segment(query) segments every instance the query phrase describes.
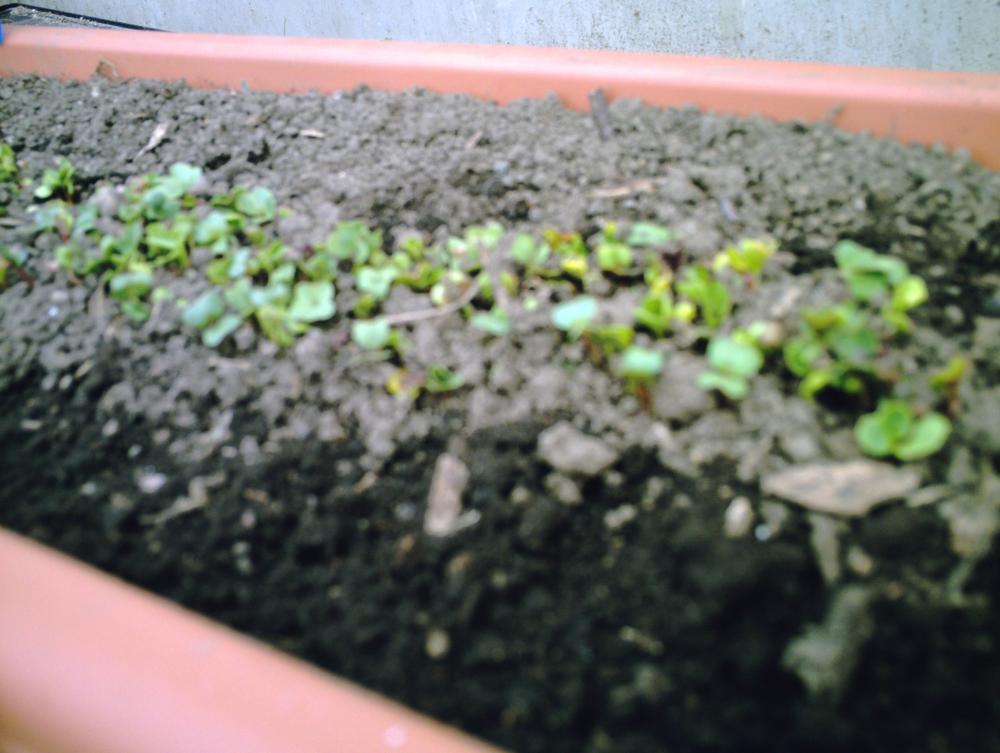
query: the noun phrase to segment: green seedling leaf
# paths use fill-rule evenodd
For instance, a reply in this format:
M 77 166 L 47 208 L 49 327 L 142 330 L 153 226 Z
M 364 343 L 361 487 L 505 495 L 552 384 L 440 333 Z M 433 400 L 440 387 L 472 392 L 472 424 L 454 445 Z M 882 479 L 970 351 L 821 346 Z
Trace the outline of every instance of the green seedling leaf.
M 225 311 L 225 300 L 221 292 L 213 289 L 202 294 L 194 301 L 184 308 L 181 319 L 186 326 L 203 331 L 221 318 Z
M 598 303 L 595 298 L 588 296 L 581 296 L 561 303 L 554 307 L 551 314 L 551 320 L 557 328 L 567 333 L 570 339 L 577 339 L 590 325 L 596 317 L 598 312 Z
M 270 222 L 274 219 L 277 208 L 276 200 L 272 192 L 267 188 L 258 186 L 239 194 L 235 201 L 234 208 L 258 224 L 262 224 Z
M 930 413 L 916 419 L 909 405 L 898 399 L 882 399 L 875 412 L 861 416 L 855 426 L 855 436 L 859 446 L 866 454 L 876 457 L 885 457 L 891 455 L 904 462 L 920 459 L 934 454 L 943 447 L 951 433 L 951 422 L 939 413 Z
M 392 285 L 398 274 L 398 270 L 393 267 L 385 267 L 378 269 L 366 265 L 357 272 L 356 287 L 359 292 L 370 295 L 377 300 L 384 300 L 389 294 Z
M 149 316 L 149 309 L 148 305 L 139 300 L 130 299 L 121 302 L 121 311 L 130 319 L 137 322 L 142 322 L 147 320 Z
M 149 294 L 155 283 L 155 279 L 151 271 L 142 269 L 115 274 L 110 280 L 109 287 L 111 296 L 118 300 L 137 300 Z
M 822 344 L 809 338 L 800 337 L 789 341 L 783 348 L 783 355 L 785 364 L 792 373 L 800 377 L 805 377 L 826 354 L 826 350 Z
M 222 253 L 227 249 L 234 230 L 230 223 L 226 214 L 221 211 L 216 210 L 211 212 L 196 225 L 193 235 L 193 240 L 196 245 L 209 248 L 216 253 Z
M 16 184 L 19 179 L 19 172 L 15 155 L 11 147 L 6 143 L 0 143 L 0 183 L 11 183 Z
M 599 266 L 603 271 L 618 274 L 625 274 L 630 270 L 633 264 L 633 255 L 628 245 L 617 240 L 605 239 L 598 244 L 597 251 L 597 257 Z
M 895 311 L 906 312 L 926 302 L 929 297 L 927 286 L 923 279 L 914 275 L 909 275 L 902 280 L 894 287 L 891 305 Z
M 661 352 L 639 346 L 632 345 L 626 348 L 622 354 L 618 367 L 619 374 L 630 381 L 639 382 L 648 382 L 654 379 L 662 372 L 664 365 L 664 357 Z
M 381 249 L 382 241 L 381 231 L 372 231 L 363 223 L 359 221 L 345 221 L 337 224 L 332 232 L 328 235 L 323 247 L 325 251 L 338 260 L 349 260 L 356 264 L 365 264 L 375 252 Z
M 213 348 L 217 347 L 231 334 L 236 331 L 243 322 L 243 318 L 236 314 L 229 313 L 224 315 L 213 324 L 204 329 L 202 333 L 202 340 L 204 345 Z
M 495 307 L 488 312 L 478 312 L 471 317 L 470 322 L 471 326 L 475 327 L 495 336 L 499 337 L 507 334 L 510 330 L 510 322 L 508 314 L 504 310 Z
M 731 300 L 727 289 L 723 283 L 715 279 L 707 268 L 700 266 L 686 268 L 684 279 L 677 284 L 677 291 L 697 305 L 706 324 L 710 328 L 715 329 L 723 323 L 731 311 Z
M 380 317 L 370 320 L 358 320 L 353 323 L 351 331 L 352 340 L 360 347 L 367 350 L 378 350 L 389 344 L 392 331 L 390 326 L 384 318 Z
M 931 456 L 943 448 L 951 434 L 952 428 L 950 421 L 944 416 L 938 413 L 930 413 L 918 419 L 907 438 L 898 444 L 895 449 L 895 454 L 898 459 L 904 462 L 916 460 Z
M 279 306 L 267 304 L 256 309 L 255 316 L 258 323 L 266 337 L 281 347 L 289 347 L 293 345 L 297 336 L 308 330 L 308 324 L 293 319 L 288 315 L 287 311 Z
M 670 295 L 666 293 L 655 294 L 651 293 L 645 297 L 639 307 L 635 309 L 634 314 L 635 321 L 658 337 L 662 337 L 670 328 L 674 313 L 674 307 Z
M 149 257 L 158 265 L 163 266 L 174 263 L 182 267 L 188 267 L 187 243 L 192 227 L 189 221 L 185 222 L 179 219 L 170 225 L 163 223 L 154 223 L 147 225 L 144 239 L 148 252 Z
M 72 200 L 75 193 L 74 178 L 76 169 L 66 160 L 62 158 L 56 168 L 51 168 L 44 171 L 41 183 L 35 190 L 33 194 L 35 198 L 43 201 L 54 197 L 58 197 L 68 200 Z
M 714 371 L 707 371 L 699 374 L 697 378 L 697 385 L 706 391 L 717 390 L 730 399 L 736 401 L 741 400 L 748 394 L 749 385 L 746 379 L 742 376 Z
M 258 306 L 258 302 L 255 298 L 255 289 L 252 283 L 249 279 L 244 278 L 237 281 L 224 292 L 224 296 L 226 304 L 237 312 L 242 318 L 246 318 L 252 315 Z
M 714 260 L 713 266 L 717 271 L 728 267 L 739 274 L 754 275 L 759 275 L 767 260 L 775 253 L 775 244 L 761 240 L 746 239 L 741 241 L 736 245 L 727 246 Z
M 573 232 L 563 233 L 553 229 L 548 229 L 543 232 L 543 237 L 546 243 L 555 254 L 565 256 L 577 256 L 586 257 L 588 253 L 586 245 L 582 237 L 579 233 Z
M 201 168 L 182 162 L 172 164 L 167 177 L 163 181 L 174 195 L 178 197 L 192 192 L 202 179 L 203 173 Z
M 956 385 L 963 379 L 969 368 L 969 361 L 964 357 L 960 355 L 956 355 L 950 359 L 947 365 L 932 375 L 929 379 L 930 386 L 938 390 L 946 390 Z
M 834 247 L 834 255 L 838 266 L 853 296 L 861 301 L 870 301 L 879 296 L 887 293 L 908 275 L 908 269 L 905 263 L 893 257 L 878 254 L 872 250 L 851 241 L 841 241 Z
M 542 267 L 551 254 L 548 245 L 536 243 L 530 235 L 522 233 L 516 236 L 511 247 L 511 257 L 528 272 Z
M 641 222 L 636 222 L 632 227 L 626 241 L 629 246 L 638 247 L 662 247 L 668 244 L 673 238 L 673 233 L 667 228 L 656 224 Z
M 300 282 L 294 286 L 292 300 L 288 310 L 288 316 L 295 321 L 312 323 L 329 319 L 333 316 L 336 310 L 334 297 L 335 293 L 333 282 L 328 281 Z
M 573 256 L 567 256 L 560 261 L 560 268 L 565 274 L 583 281 L 589 269 L 588 261 L 585 257 Z
M 753 376 L 759 372 L 763 364 L 763 355 L 757 347 L 728 337 L 718 337 L 712 339 L 708 346 L 707 353 L 708 361 L 715 369 L 724 373 L 745 377 Z
M 425 380 L 425 387 L 428 392 L 433 393 L 441 393 L 453 391 L 463 386 L 464 382 L 460 376 L 446 367 L 439 365 L 435 365 L 428 368 Z
M 606 356 L 623 351 L 632 344 L 635 332 L 630 325 L 611 324 L 591 328 L 590 335 L 594 341 L 599 345 Z

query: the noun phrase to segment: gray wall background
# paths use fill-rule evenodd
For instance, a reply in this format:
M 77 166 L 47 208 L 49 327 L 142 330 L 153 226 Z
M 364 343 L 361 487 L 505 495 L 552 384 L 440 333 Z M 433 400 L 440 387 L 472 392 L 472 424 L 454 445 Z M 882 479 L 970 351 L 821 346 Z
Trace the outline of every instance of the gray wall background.
M 953 70 L 1000 71 L 1000 0 L 340 0 L 32 0 L 35 5 L 175 31 L 562 46 Z

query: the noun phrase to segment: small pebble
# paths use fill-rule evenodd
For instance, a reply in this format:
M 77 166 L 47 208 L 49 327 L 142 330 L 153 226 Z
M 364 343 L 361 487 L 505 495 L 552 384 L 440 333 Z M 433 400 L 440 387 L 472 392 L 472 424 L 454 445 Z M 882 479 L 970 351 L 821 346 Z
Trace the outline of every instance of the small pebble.
M 755 514 L 749 499 L 744 496 L 738 496 L 733 499 L 726 510 L 724 520 L 724 533 L 729 538 L 742 538 L 749 534 L 754 522 Z
M 616 489 L 621 487 L 625 481 L 624 475 L 617 471 L 612 470 L 605 473 L 604 478 L 605 484 L 610 488 Z
M 256 513 L 252 510 L 247 509 L 242 512 L 240 518 L 240 523 L 242 527 L 249 530 L 255 527 L 257 520 Z
M 853 573 L 860 577 L 866 577 L 873 572 L 875 564 L 873 559 L 869 554 L 859 547 L 855 545 L 850 548 L 847 553 L 846 558 L 847 565 Z
M 110 438 L 117 434 L 120 428 L 119 422 L 115 419 L 112 418 L 103 425 L 101 433 L 103 437 Z
M 86 481 L 80 488 L 80 494 L 84 496 L 91 497 L 96 496 L 98 492 L 98 487 L 96 483 L 92 481 Z
M 756 526 L 754 530 L 754 535 L 757 540 L 763 542 L 768 540 L 774 535 L 771 526 L 766 523 L 761 523 Z
M 137 485 L 142 492 L 148 494 L 155 494 L 161 490 L 166 484 L 168 479 L 164 474 L 158 472 L 153 469 L 147 469 L 140 473 L 137 479 Z
M 618 507 L 605 513 L 604 518 L 604 525 L 610 530 L 618 530 L 636 518 L 638 514 L 638 510 L 634 505 L 626 504 Z
M 20 422 L 20 427 L 23 431 L 32 432 L 37 431 L 43 427 L 43 422 L 35 419 L 25 419 Z
M 448 653 L 450 649 L 450 638 L 447 632 L 439 628 L 434 628 L 427 632 L 425 643 L 425 651 L 429 657 L 436 660 L 444 658 Z
M 61 391 L 66 391 L 72 386 L 73 382 L 73 376 L 69 374 L 65 374 L 59 381 L 58 386 Z
M 545 478 L 544 483 L 547 491 L 562 504 L 569 506 L 576 506 L 581 504 L 583 500 L 582 495 L 578 486 L 574 480 L 560 473 L 550 473 Z
M 140 456 L 142 453 L 142 446 L 137 444 L 130 446 L 127 452 L 128 459 L 133 460 Z
M 50 306 L 47 312 L 48 317 L 53 319 L 58 317 L 61 309 L 57 306 Z
M 525 487 L 519 485 L 514 487 L 510 494 L 509 500 L 512 505 L 520 507 L 526 505 L 531 499 L 531 492 Z

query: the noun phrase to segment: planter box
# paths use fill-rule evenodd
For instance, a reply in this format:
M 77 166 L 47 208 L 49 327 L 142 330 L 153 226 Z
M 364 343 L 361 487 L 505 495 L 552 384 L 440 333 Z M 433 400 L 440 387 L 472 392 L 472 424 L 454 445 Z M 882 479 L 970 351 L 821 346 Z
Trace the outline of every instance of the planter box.
M 414 753 L 456 753 L 490 749 L 383 700 L 11 534 L 0 532 L 0 751 L 6 753 L 153 753 L 197 750 L 212 753 L 405 750 Z M 828 118 L 843 128 L 966 149 L 985 166 L 1000 167 L 1000 76 L 913 72 L 595 52 L 437 45 L 13 28 L 0 49 L 0 75 L 34 74 L 82 79 L 95 73 L 124 78 L 182 79 L 199 87 L 248 87 L 275 91 L 338 90 L 362 84 L 396 91 L 419 85 L 438 92 L 460 92 L 504 102 L 554 92 L 571 107 L 585 109 L 589 92 L 601 87 L 609 97 L 639 97 L 656 106 L 692 104 L 712 111 L 806 120 Z

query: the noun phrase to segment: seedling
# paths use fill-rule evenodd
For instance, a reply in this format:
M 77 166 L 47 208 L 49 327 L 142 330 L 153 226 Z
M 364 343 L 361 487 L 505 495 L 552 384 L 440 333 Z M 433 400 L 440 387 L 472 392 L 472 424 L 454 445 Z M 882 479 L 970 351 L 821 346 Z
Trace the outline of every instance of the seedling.
M 556 327 L 565 332 L 571 341 L 576 340 L 586 331 L 598 314 L 598 303 L 595 298 L 588 296 L 580 296 L 559 304 L 552 309 L 551 320 Z
M 211 212 L 195 226 L 192 238 L 196 246 L 208 248 L 218 255 L 224 254 L 231 246 L 234 231 L 239 229 L 239 225 L 230 221 L 232 215 L 216 210 Z
M 371 296 L 378 301 L 384 300 L 389 294 L 393 281 L 398 277 L 398 270 L 392 266 L 383 267 L 379 269 L 369 266 L 364 266 L 357 272 L 356 285 L 358 291 Z
M 389 344 L 392 332 L 390 325 L 382 316 L 369 320 L 358 320 L 352 323 L 351 336 L 353 341 L 361 348 L 367 350 L 379 350 Z
M 34 198 L 44 201 L 54 197 L 72 200 L 75 193 L 74 177 L 76 172 L 71 163 L 62 158 L 56 168 L 45 169 L 40 185 L 34 190 Z
M 908 332 L 912 326 L 912 322 L 908 316 L 908 312 L 927 301 L 929 296 L 928 290 L 922 278 L 914 275 L 908 275 L 896 284 L 892 292 L 892 296 L 889 302 L 883 309 L 883 316 L 897 331 Z
M 644 408 L 648 410 L 651 406 L 652 402 L 649 386 L 662 372 L 664 365 L 664 355 L 658 351 L 639 346 L 631 345 L 624 351 L 618 364 L 618 374 L 624 378 L 628 387 L 634 394 Z
M 236 210 L 258 224 L 264 224 L 270 222 L 274 219 L 277 209 L 276 201 L 270 189 L 258 186 L 248 190 L 238 187 L 233 194 L 234 201 L 233 205 Z
M 834 249 L 835 259 L 853 297 L 862 301 L 869 302 L 881 296 L 887 295 L 891 289 L 909 274 L 905 263 L 893 257 L 881 255 L 852 241 L 845 240 L 838 243 Z
M 712 369 L 698 375 L 697 382 L 702 389 L 719 391 L 732 400 L 742 400 L 749 392 L 749 379 L 759 372 L 764 362 L 763 354 L 751 335 L 744 333 L 736 333 L 731 337 L 715 337 L 710 341 L 707 351 L 707 357 Z
M 6 183 L 17 184 L 19 180 L 19 172 L 15 155 L 11 147 L 6 143 L 0 141 L 0 183 Z
M 365 264 L 375 252 L 381 250 L 382 242 L 382 236 L 380 231 L 372 231 L 361 221 L 344 221 L 337 224 L 333 231 L 328 235 L 324 244 L 322 250 L 338 260 L 348 260 L 357 265 Z
M 861 417 L 855 425 L 855 437 L 862 450 L 873 457 L 893 456 L 904 462 L 925 458 L 938 452 L 948 440 L 951 432 L 951 422 L 944 416 L 933 411 L 917 418 L 907 402 L 895 399 L 883 399 L 875 412 Z
M 618 275 L 623 275 L 629 272 L 633 264 L 633 256 L 630 247 L 617 239 L 617 228 L 612 222 L 605 227 L 597 247 L 596 252 L 599 266 L 602 271 Z
M 457 374 L 446 367 L 441 365 L 433 365 L 427 369 L 424 385 L 425 389 L 431 393 L 441 393 L 450 392 L 458 389 L 463 386 L 464 380 Z
M 633 345 L 625 349 L 620 360 L 618 368 L 619 374 L 632 384 L 651 382 L 662 373 L 664 362 L 664 356 L 660 351 Z
M 297 282 L 293 289 L 292 299 L 288 309 L 288 316 L 296 322 L 313 323 L 330 319 L 336 312 L 334 284 L 329 281 L 320 281 L 316 282 Z
M 871 324 L 869 315 L 851 303 L 843 303 L 824 309 L 803 311 L 803 332 L 785 344 L 783 351 L 785 364 L 793 373 L 802 378 L 798 391 L 805 399 L 812 399 L 825 389 L 835 389 L 846 394 L 854 395 L 863 392 L 866 381 L 875 377 L 873 362 L 881 347 L 881 343 Z
M 508 314 L 502 309 L 495 307 L 487 312 L 478 312 L 471 317 L 470 322 L 471 326 L 475 327 L 497 337 L 505 335 L 510 331 L 510 322 Z
M 632 225 L 630 232 L 626 240 L 627 245 L 634 247 L 662 247 L 667 245 L 673 238 L 673 233 L 667 228 L 653 223 L 637 222 Z
M 686 267 L 684 277 L 676 286 L 678 292 L 697 305 L 706 324 L 709 328 L 714 329 L 721 325 L 729 315 L 732 306 L 730 297 L 726 286 L 720 281 L 716 279 L 708 269 L 703 266 Z
M 24 277 L 28 274 L 21 269 L 27 260 L 28 256 L 27 252 L 23 249 L 17 248 L 11 248 L 0 243 L 0 289 L 6 286 L 9 271 L 13 269 Z
M 527 273 L 532 274 L 540 270 L 548 259 L 551 253 L 549 246 L 543 243 L 536 243 L 531 236 L 523 233 L 516 236 L 511 246 L 511 256 Z
M 929 377 L 930 386 L 946 395 L 949 413 L 953 415 L 957 413 L 960 403 L 958 389 L 969 368 L 969 361 L 961 355 L 956 355 L 950 359 L 947 365 Z
M 749 239 L 740 241 L 737 245 L 728 246 L 714 258 L 713 268 L 717 271 L 728 268 L 739 274 L 752 278 L 760 274 L 766 262 L 775 253 L 775 244 L 766 241 Z
M 587 334 L 595 345 L 599 347 L 606 358 L 614 354 L 625 350 L 632 344 L 635 334 L 634 330 L 631 326 L 618 324 L 611 324 L 600 326 L 592 327 Z
M 668 292 L 648 294 L 634 312 L 634 317 L 637 323 L 646 328 L 658 338 L 663 337 L 670 328 L 674 312 L 673 302 Z

